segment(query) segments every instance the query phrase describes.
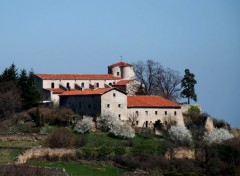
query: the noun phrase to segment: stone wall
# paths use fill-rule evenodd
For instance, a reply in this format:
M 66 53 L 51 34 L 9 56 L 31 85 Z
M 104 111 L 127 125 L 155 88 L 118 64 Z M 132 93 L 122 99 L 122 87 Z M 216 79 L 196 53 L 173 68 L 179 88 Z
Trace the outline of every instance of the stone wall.
M 205 152 L 203 150 L 197 149 L 192 149 L 184 147 L 180 147 L 172 149 L 172 151 L 170 150 L 167 151 L 165 155 L 165 158 L 168 159 L 189 159 L 193 160 L 197 159 L 201 160 L 205 160 Z
M 35 147 L 37 148 L 33 148 L 26 151 L 21 155 L 18 156 L 15 162 L 15 164 L 23 164 L 27 162 L 27 160 L 34 158 L 40 158 L 48 156 L 52 157 L 57 156 L 60 158 L 65 155 L 75 155 L 75 150 L 73 149 L 65 149 L 67 148 L 59 149 L 55 149 L 47 148 Z

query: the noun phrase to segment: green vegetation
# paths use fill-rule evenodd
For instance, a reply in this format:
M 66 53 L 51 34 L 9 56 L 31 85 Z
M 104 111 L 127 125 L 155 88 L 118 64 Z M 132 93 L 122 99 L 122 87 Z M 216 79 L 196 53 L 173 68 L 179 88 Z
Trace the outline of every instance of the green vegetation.
M 41 142 L 39 141 L 26 141 L 20 140 L 22 141 L 0 141 L 0 148 L 4 148 L 2 147 L 7 148 L 5 147 L 12 148 L 20 148 L 24 149 L 26 148 L 30 148 L 40 145 Z
M 1 158 L 0 160 L 0 164 L 6 164 L 13 161 L 15 158 L 16 160 L 16 157 L 24 151 L 24 150 L 20 148 L 18 149 L 0 149 L 0 154 Z
M 47 162 L 44 160 L 32 160 L 27 163 L 27 164 L 31 165 L 40 166 L 50 167 L 59 168 L 64 168 L 69 175 L 74 176 L 84 175 L 85 176 L 92 176 L 96 175 L 101 176 L 120 176 L 126 170 L 121 169 L 111 165 L 90 164 L 84 164 L 80 162 L 71 161 L 69 162 Z

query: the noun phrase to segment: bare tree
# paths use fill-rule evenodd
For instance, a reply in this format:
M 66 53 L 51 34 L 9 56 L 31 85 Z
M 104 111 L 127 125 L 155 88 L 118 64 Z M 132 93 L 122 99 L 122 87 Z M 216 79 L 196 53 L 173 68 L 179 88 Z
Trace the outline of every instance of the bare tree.
M 0 116 L 3 116 L 7 114 L 8 113 L 12 113 L 21 108 L 21 94 L 15 83 L 11 82 L 3 82 L 1 83 L 0 84 Z
M 166 69 L 160 74 L 156 76 L 156 93 L 154 94 L 158 94 L 170 100 L 176 101 L 180 96 L 180 92 L 181 88 L 180 86 L 181 80 L 182 79 L 178 72 L 173 70 L 169 68 Z
M 164 97 L 173 101 L 176 101 L 180 96 L 180 89 L 181 77 L 178 72 L 168 68 L 167 69 L 163 68 L 161 64 L 152 60 L 147 60 L 146 62 L 140 61 L 134 64 L 136 80 L 140 82 L 137 93 L 135 94 L 150 95 L 160 95 Z
M 147 60 L 145 64 L 143 61 L 138 61 L 138 62 L 134 64 L 135 74 L 137 81 L 139 81 L 141 83 L 140 85 L 144 92 L 149 95 L 154 94 L 154 91 L 156 84 L 157 75 L 159 75 L 162 73 L 163 69 L 161 65 L 159 63 L 152 60 Z

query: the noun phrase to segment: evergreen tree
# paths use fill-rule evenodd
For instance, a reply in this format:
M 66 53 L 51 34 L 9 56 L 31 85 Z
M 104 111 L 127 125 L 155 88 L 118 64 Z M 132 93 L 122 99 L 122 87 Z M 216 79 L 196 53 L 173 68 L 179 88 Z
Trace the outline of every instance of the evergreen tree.
M 37 105 L 39 103 L 41 96 L 40 98 L 40 94 L 37 88 L 36 81 L 35 79 L 33 70 L 31 70 L 28 75 L 27 80 L 27 85 L 26 87 L 22 87 L 22 91 L 24 92 L 22 95 L 23 100 L 24 98 L 24 108 L 30 108 Z M 25 80 L 24 75 L 22 75 L 22 79 Z M 22 81 L 22 85 L 25 85 L 24 81 L 23 83 Z
M 1 76 L 1 82 L 4 82 L 2 81 L 6 82 L 11 81 L 15 83 L 17 83 L 18 77 L 18 73 L 17 69 L 18 70 L 15 65 L 16 64 L 11 64 L 11 65 L 10 67 L 5 69 Z
M 181 92 L 181 96 L 184 98 L 188 98 L 188 104 L 190 104 L 190 99 L 194 99 L 192 100 L 197 101 L 197 96 L 195 92 L 195 88 L 194 87 L 197 82 L 194 77 L 196 76 L 192 73 L 190 73 L 189 69 L 186 69 L 185 72 L 185 74 L 181 82 L 181 87 L 182 85 L 183 91 Z
M 26 102 L 25 102 L 28 96 L 29 91 L 28 90 L 29 85 L 28 84 L 28 77 L 27 72 L 24 68 L 23 70 L 21 70 L 18 81 L 18 86 L 20 87 L 21 91 L 22 104 L 25 109 L 26 105 Z

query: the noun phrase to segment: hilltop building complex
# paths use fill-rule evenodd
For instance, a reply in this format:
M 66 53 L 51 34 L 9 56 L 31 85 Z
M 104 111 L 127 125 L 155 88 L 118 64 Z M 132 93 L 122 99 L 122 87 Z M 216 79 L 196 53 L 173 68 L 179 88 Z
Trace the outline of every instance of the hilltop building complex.
M 54 104 L 71 108 L 76 112 L 82 115 L 86 115 L 94 117 L 100 116 L 103 113 L 110 113 L 116 116 L 122 121 L 126 121 L 130 118 L 135 119 L 135 125 L 142 127 L 152 127 L 155 121 L 160 120 L 163 122 L 168 122 L 172 120 L 176 121 L 178 125 L 184 125 L 183 120 L 181 107 L 182 106 L 159 96 L 138 96 L 134 95 L 133 85 L 136 81 L 134 79 L 134 70 L 133 65 L 123 62 L 119 62 L 108 66 L 108 74 L 36 74 L 36 80 L 44 102 L 53 102 Z

